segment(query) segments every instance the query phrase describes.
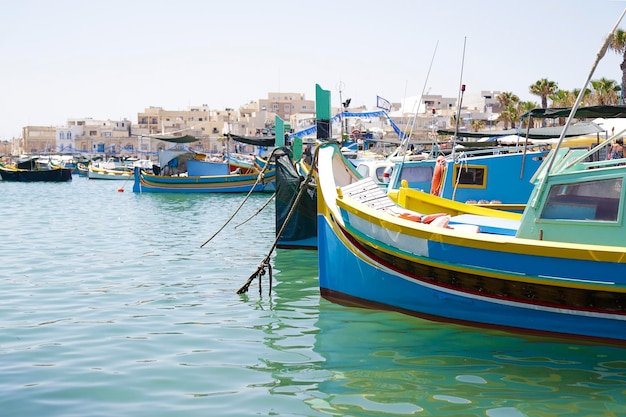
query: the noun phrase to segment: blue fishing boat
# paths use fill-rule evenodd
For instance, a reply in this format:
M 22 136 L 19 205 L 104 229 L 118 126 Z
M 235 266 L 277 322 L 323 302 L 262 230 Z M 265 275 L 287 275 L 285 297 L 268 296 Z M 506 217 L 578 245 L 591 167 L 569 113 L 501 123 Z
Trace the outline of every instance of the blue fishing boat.
M 275 164 L 257 156 L 217 155 L 207 155 L 184 149 L 173 148 L 159 152 L 159 164 L 151 169 L 135 168 L 133 192 L 141 193 L 145 192 L 156 193 L 236 193 L 259 192 L 273 192 L 275 188 Z M 189 141 L 195 138 L 183 139 Z
M 445 154 L 436 144 L 432 151 L 426 154 L 395 156 L 389 158 L 380 165 L 394 163 L 389 169 L 387 189 L 393 199 L 405 181 L 408 187 L 425 191 L 452 200 L 477 204 L 490 204 L 510 210 L 522 210 L 533 188 L 530 180 L 542 163 L 550 147 L 550 143 L 560 137 L 563 127 L 531 128 L 522 136 L 523 132 L 514 130 L 495 132 L 471 132 L 472 137 L 494 138 L 489 147 L 472 147 L 469 142 L 460 142 L 452 153 L 449 148 Z M 565 138 L 572 138 L 600 133 L 604 130 L 599 126 L 590 122 L 580 122 L 568 129 Z M 516 133 L 517 143 L 503 144 L 498 142 L 498 138 L 510 135 Z M 530 139 L 534 140 L 533 144 L 527 144 Z M 445 135 L 451 132 L 439 131 Z
M 257 167 L 252 173 L 232 173 L 220 175 L 179 175 L 175 176 L 157 175 L 150 171 L 135 167 L 133 192 L 141 193 L 145 192 L 158 193 L 236 193 L 259 192 L 273 192 L 275 188 L 275 179 L 276 173 L 274 168 Z
M 177 175 L 160 175 L 145 169 L 135 168 L 133 192 L 142 193 L 146 192 L 157 193 L 236 193 L 259 192 L 273 192 L 275 188 L 275 169 L 271 163 L 268 167 L 256 165 L 254 169 L 246 173 L 229 172 L 213 175 L 195 175 L 191 174 Z M 208 167 L 191 163 L 193 169 L 204 170 Z
M 626 258 L 622 252 L 626 242 L 624 199 L 626 168 L 613 161 L 585 161 L 590 155 L 589 151 L 563 148 L 553 153 L 534 178 L 535 187 L 523 215 L 456 202 L 404 187 L 399 190 L 399 205 L 367 178 L 361 179 L 352 169 L 334 144 L 321 145 L 318 155 L 318 253 L 321 294 L 328 298 L 345 300 L 366 306 L 388 308 L 436 319 L 538 332 L 551 332 L 580 336 L 626 340 L 626 334 L 622 331 L 626 322 Z
M 572 109 L 535 109 L 524 117 L 567 117 L 561 136 L 532 179 L 533 189 L 522 214 L 462 203 L 402 186 L 395 201 L 368 178 L 361 178 L 332 143 L 320 145 L 316 157 L 316 181 L 318 189 L 318 255 L 320 291 L 325 298 L 376 308 L 390 309 L 431 319 L 519 331 L 626 344 L 626 257 L 623 252 L 626 242 L 626 158 L 608 160 L 599 156 L 608 145 L 626 132 L 618 132 L 590 149 L 567 148 L 561 145 L 573 118 L 598 117 L 626 117 L 626 106 L 579 108 L 587 84 L 585 83 Z M 626 9 L 598 52 L 598 61 L 603 55 Z

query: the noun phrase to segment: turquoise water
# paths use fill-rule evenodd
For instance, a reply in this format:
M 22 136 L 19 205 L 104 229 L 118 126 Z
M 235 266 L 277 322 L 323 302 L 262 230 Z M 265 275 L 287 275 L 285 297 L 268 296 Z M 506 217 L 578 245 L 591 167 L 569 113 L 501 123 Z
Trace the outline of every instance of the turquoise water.
M 273 205 L 235 229 L 265 203 L 269 195 L 255 195 L 245 203 L 234 221 L 203 248 L 199 246 L 219 229 L 243 201 L 244 195 L 134 195 L 130 183 L 75 178 L 70 184 L 0 183 L 0 416 L 358 416 L 626 416 L 626 349 L 598 344 L 577 344 L 571 341 L 510 334 L 431 322 L 390 312 L 373 311 L 336 305 L 318 297 L 316 252 L 279 250 L 273 257 L 273 287 L 270 295 L 267 274 L 260 294 L 256 280 L 245 295 L 235 294 L 267 254 L 274 238 Z

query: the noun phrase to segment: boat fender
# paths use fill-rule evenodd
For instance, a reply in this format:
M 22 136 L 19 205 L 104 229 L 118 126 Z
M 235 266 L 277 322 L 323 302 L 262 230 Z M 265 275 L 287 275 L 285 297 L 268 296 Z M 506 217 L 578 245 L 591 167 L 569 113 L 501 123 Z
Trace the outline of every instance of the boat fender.
M 449 223 L 451 216 L 447 215 L 446 215 L 435 218 L 430 224 L 432 225 L 432 226 L 444 228 L 450 228 Z
M 439 196 L 441 189 L 441 183 L 445 166 L 445 157 L 439 155 L 436 160 L 433 175 L 431 182 L 431 189 L 430 194 L 434 195 Z
M 447 216 L 447 214 L 445 213 L 434 213 L 436 214 L 431 214 L 427 215 L 422 218 L 422 223 L 426 224 L 430 224 L 436 219 L 443 216 Z
M 420 215 L 416 213 L 405 212 L 400 214 L 399 215 L 398 217 L 416 222 L 420 222 L 422 221 L 422 217 Z
M 389 207 L 383 210 L 396 217 L 397 217 L 417 222 L 422 222 L 422 217 L 419 213 L 408 210 L 401 209 L 396 207 Z

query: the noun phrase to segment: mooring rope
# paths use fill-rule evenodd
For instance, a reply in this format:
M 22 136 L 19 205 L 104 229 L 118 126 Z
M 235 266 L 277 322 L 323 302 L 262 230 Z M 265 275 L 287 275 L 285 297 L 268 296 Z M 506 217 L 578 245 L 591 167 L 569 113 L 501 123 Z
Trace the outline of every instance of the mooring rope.
M 265 165 L 258 175 L 255 183 L 250 190 L 244 199 L 226 222 L 208 239 L 199 247 L 202 248 L 207 244 L 225 228 L 236 215 L 250 196 L 254 191 L 259 182 L 264 179 L 264 175 L 269 166 L 274 153 L 278 148 L 274 148 L 268 157 Z
M 463 167 L 467 170 L 468 168 L 468 163 L 467 156 L 465 152 L 460 152 L 458 155 L 454 157 L 452 163 L 453 163 L 453 167 L 457 164 L 460 166 L 457 172 L 457 176 L 456 180 L 454 184 L 452 198 L 454 202 L 455 198 Z
M 307 188 L 313 177 L 313 173 L 317 164 L 318 153 L 318 149 L 316 149 L 310 169 L 304 181 L 300 183 L 298 191 L 293 201 L 290 209 L 268 253 L 259 265 L 254 273 L 250 276 L 246 282 L 237 292 L 237 294 L 242 294 L 247 292 L 251 284 L 255 278 L 259 278 L 259 295 L 263 294 L 262 293 L 261 277 L 266 274 L 266 267 L 269 271 L 269 291 L 271 294 L 272 286 L 272 271 L 270 262 L 271 256 L 277 245 L 280 238 L 291 218 L 302 196 Z
M 248 218 L 242 222 L 233 227 L 236 228 L 246 223 L 256 216 L 268 206 L 271 201 L 275 198 L 276 194 L 277 193 L 273 193 L 271 197 L 253 214 Z

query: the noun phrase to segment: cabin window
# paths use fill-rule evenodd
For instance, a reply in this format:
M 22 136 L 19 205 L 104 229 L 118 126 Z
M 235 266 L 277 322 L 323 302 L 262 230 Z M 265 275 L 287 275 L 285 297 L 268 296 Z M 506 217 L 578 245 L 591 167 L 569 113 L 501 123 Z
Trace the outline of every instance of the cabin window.
M 407 180 L 408 184 L 415 183 L 420 183 L 425 182 L 430 183 L 432 179 L 433 173 L 433 166 L 403 166 L 401 173 L 401 180 Z
M 466 187 L 469 188 L 482 188 L 486 187 L 487 168 L 483 166 L 476 166 L 454 165 L 452 174 L 453 174 L 452 184 L 456 186 L 457 185 L 462 188 Z
M 367 165 L 363 164 L 362 164 L 357 167 L 357 171 L 361 174 L 362 177 L 368 177 L 369 175 L 369 168 Z
M 384 174 L 387 167 L 382 166 L 380 167 L 376 167 L 376 179 L 380 182 L 385 182 L 385 176 Z
M 622 178 L 613 178 L 572 184 L 558 184 L 551 187 L 546 203 L 541 214 L 541 219 L 587 220 L 606 221 L 617 221 L 622 191 Z

